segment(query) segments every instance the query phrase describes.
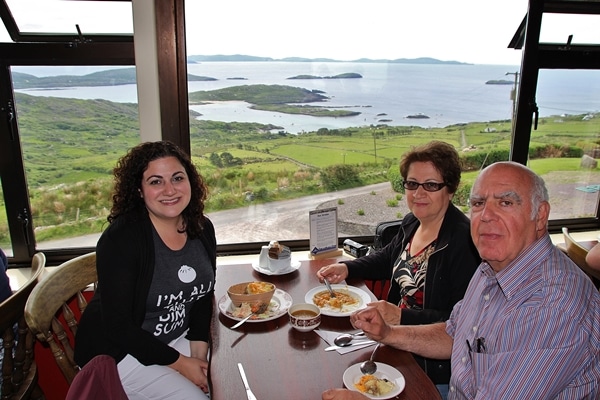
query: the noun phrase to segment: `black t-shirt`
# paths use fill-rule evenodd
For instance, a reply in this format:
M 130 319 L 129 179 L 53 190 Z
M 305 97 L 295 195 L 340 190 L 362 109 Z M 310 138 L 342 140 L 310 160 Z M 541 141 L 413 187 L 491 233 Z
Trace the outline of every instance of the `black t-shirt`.
M 153 234 L 155 253 L 155 267 L 151 285 L 149 290 L 146 308 L 146 313 L 142 328 L 151 333 L 164 343 L 168 343 L 180 336 L 186 331 L 189 325 L 190 311 L 195 301 L 201 298 L 213 289 L 215 278 L 208 254 L 200 239 L 187 240 L 183 248 L 176 251 L 172 250 L 165 245 L 154 229 Z

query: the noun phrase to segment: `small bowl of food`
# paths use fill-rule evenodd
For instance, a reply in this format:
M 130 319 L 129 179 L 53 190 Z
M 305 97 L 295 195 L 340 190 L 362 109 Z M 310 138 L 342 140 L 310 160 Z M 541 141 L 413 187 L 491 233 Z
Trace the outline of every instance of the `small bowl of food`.
M 234 307 L 240 307 L 242 303 L 255 304 L 270 304 L 272 298 L 276 288 L 274 284 L 267 282 L 254 281 L 250 282 L 245 282 L 232 285 L 227 291 L 229 297 Z
M 292 327 L 301 332 L 307 332 L 319 327 L 321 320 L 321 311 L 316 305 L 307 303 L 300 303 L 291 306 L 288 311 L 289 319 Z

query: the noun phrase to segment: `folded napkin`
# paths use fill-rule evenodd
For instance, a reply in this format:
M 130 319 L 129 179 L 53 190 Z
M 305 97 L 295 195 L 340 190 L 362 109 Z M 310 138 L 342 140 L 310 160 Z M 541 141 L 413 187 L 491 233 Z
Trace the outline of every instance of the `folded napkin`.
M 330 345 L 335 345 L 334 340 L 339 335 L 344 332 L 329 331 L 320 329 L 314 330 L 324 341 Z M 371 346 L 377 343 L 373 342 L 374 343 L 353 346 L 343 347 L 339 348 L 335 350 L 340 354 L 345 354 L 351 352 Z M 353 340 L 353 342 L 360 341 L 364 341 L 369 339 L 365 337 L 360 337 Z

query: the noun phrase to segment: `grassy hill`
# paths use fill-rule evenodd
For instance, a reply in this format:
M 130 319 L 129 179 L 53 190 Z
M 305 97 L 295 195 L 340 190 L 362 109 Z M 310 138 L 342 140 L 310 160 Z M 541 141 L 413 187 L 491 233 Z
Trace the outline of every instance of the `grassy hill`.
M 249 194 L 257 202 L 266 202 L 390 180 L 390 171 L 396 172 L 400 156 L 414 145 L 437 139 L 451 143 L 458 149 L 469 147 L 470 151 L 462 153 L 466 168 L 476 170 L 485 163 L 508 158 L 511 126 L 510 120 L 465 124 L 440 128 L 400 127 L 377 125 L 335 130 L 325 129 L 300 135 L 290 135 L 279 127 L 254 123 L 228 123 L 216 121 L 200 121 L 190 117 L 190 128 L 193 159 L 208 182 L 210 193 L 207 212 L 246 206 Z M 101 231 L 110 203 L 112 180 L 111 172 L 117 160 L 131 147 L 140 142 L 137 105 L 98 100 L 58 99 L 17 93 L 15 99 L 37 239 L 42 240 Z M 537 130 L 532 132 L 530 158 L 550 158 L 544 168 L 572 170 L 578 166 L 577 158 L 597 147 L 597 122 L 577 116 L 542 118 Z M 0 242 L 7 240 L 6 217 L 0 212 Z M 463 181 L 467 185 L 477 173 L 465 172 Z M 262 101 L 258 92 L 252 101 Z M 222 92 L 218 96 L 232 95 Z
M 135 68 L 131 68 L 111 69 L 83 75 L 63 75 L 57 76 L 39 77 L 29 74 L 17 72 L 12 72 L 13 85 L 15 89 L 50 88 L 71 87 L 108 86 L 113 86 L 131 84 L 137 84 Z M 199 76 L 188 74 L 188 81 L 215 81 L 215 78 Z

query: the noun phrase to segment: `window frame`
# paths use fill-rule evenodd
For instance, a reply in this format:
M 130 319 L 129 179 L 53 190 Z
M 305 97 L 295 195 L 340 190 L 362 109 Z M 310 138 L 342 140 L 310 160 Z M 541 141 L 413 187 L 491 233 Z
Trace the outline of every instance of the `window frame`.
M 600 70 L 600 45 L 582 45 L 559 43 L 540 43 L 540 32 L 544 13 L 583 14 L 600 14 L 600 2 L 574 1 L 552 1 L 530 0 L 528 12 L 510 42 L 508 48 L 522 49 L 521 78 L 518 89 L 516 111 L 513 135 L 511 146 L 510 159 L 523 164 L 527 164 L 531 132 L 535 127 L 536 122 L 535 115 L 537 109 L 536 100 L 537 83 L 540 69 L 589 69 Z M 549 221 L 549 232 L 554 233 L 560 233 L 563 226 L 567 226 L 571 230 L 576 231 L 598 229 L 600 225 L 600 201 L 597 202 L 595 217 L 587 218 L 558 219 Z

